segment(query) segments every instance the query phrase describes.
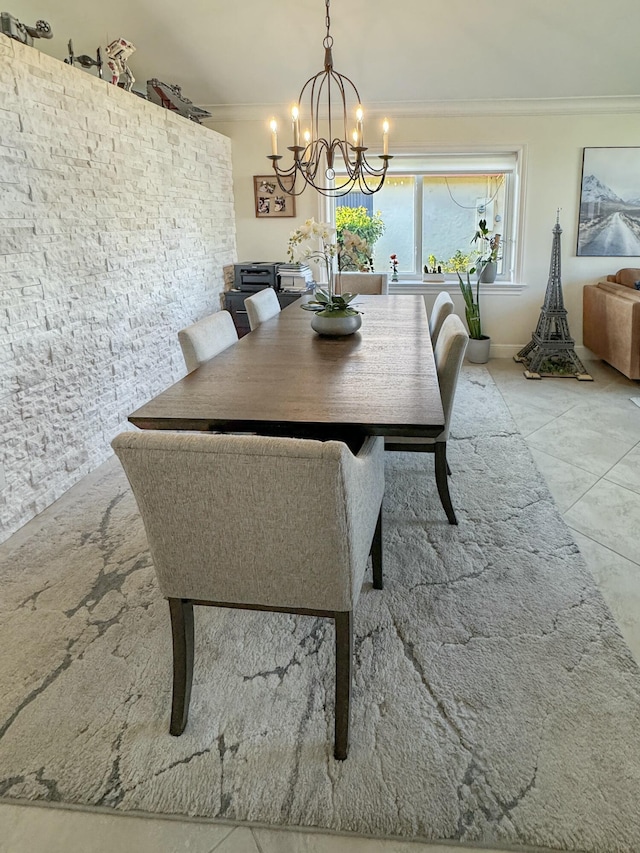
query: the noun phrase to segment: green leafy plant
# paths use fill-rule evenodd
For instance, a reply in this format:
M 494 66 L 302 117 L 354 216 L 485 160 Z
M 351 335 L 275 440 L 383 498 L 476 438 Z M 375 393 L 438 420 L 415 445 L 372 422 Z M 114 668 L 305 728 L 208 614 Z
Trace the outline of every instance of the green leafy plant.
M 459 271 L 457 273 L 461 290 L 465 304 L 465 313 L 470 339 L 478 340 L 483 338 L 481 324 L 481 320 L 479 298 L 480 277 L 478 276 L 475 289 L 475 295 L 473 286 L 470 280 L 470 275 L 476 271 L 474 266 L 466 274 L 466 283 L 462 278 Z
M 356 294 L 346 293 L 340 295 L 330 294 L 327 290 L 321 289 L 317 289 L 315 293 L 315 298 L 302 305 L 303 309 L 315 311 L 319 316 L 328 317 L 339 317 L 352 316 L 363 313 L 349 304 L 356 298 Z
M 385 226 L 379 211 L 370 216 L 364 206 L 355 208 L 344 206 L 335 208 L 337 242 L 339 247 L 338 258 L 339 270 L 360 270 L 367 271 L 373 268 L 372 257 L 374 245 L 384 232 Z M 360 238 L 361 243 L 352 238 Z
M 485 338 L 482 332 L 481 318 L 479 297 L 482 272 L 487 263 L 498 260 L 499 255 L 501 234 L 496 234 L 489 236 L 490 232 L 487 226 L 486 220 L 482 219 L 478 222 L 478 227 L 471 241 L 472 244 L 479 243 L 479 249 L 475 265 L 468 269 L 468 263 L 462 270 L 456 269 L 460 287 L 465 303 L 465 312 L 470 338 L 476 340 Z M 477 274 L 475 287 L 471 284 L 470 277 L 473 272 Z M 466 269 L 466 283 L 460 273 Z
M 459 248 L 453 256 L 446 261 L 440 262 L 442 267 L 443 272 L 464 272 L 469 269 L 471 262 L 471 254 L 464 254 Z
M 465 272 L 469 268 L 472 263 L 472 255 L 463 253 L 459 248 L 453 256 L 446 260 L 436 260 L 436 256 L 431 253 L 428 257 L 428 264 L 424 265 L 424 274 Z
M 487 227 L 486 220 L 481 219 L 478 224 L 478 228 L 471 242 L 473 244 L 479 244 L 476 266 L 480 268 L 490 262 L 497 262 L 499 255 L 501 236 L 499 233 L 490 235 L 490 231 Z

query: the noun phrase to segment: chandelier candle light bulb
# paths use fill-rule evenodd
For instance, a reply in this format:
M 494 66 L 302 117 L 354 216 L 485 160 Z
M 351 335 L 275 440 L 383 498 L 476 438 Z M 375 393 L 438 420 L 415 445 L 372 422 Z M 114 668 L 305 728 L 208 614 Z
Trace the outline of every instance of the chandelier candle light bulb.
M 272 156 L 277 157 L 277 124 L 274 118 L 270 121 L 271 136 L 271 140 Z
M 385 118 L 383 122 L 383 156 L 388 156 L 388 146 L 389 126 L 389 121 Z
M 291 111 L 293 127 L 293 146 L 298 148 L 299 144 L 299 110 L 297 105 L 294 105 Z

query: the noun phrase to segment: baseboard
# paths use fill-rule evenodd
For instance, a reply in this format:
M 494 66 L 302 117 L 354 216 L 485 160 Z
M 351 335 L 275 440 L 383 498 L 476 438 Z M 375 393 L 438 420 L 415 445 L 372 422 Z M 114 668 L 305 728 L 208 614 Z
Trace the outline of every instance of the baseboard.
M 495 344 L 491 343 L 490 358 L 513 358 L 522 349 L 527 345 L 525 344 L 517 345 Z M 576 354 L 582 361 L 597 360 L 593 353 L 585 347 L 581 345 L 576 345 L 574 349 Z

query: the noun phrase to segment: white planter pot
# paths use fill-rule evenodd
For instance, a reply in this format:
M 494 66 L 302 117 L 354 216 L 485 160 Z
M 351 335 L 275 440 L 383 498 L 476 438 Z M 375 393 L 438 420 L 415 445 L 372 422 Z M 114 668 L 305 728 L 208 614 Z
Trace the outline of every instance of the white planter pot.
M 495 282 L 496 277 L 497 273 L 497 262 L 489 261 L 483 267 L 480 276 L 480 283 L 491 283 Z
M 469 362 L 483 364 L 489 361 L 491 339 L 487 336 L 484 336 L 479 339 L 469 339 L 469 340 L 466 352 L 466 357 Z
M 311 326 L 314 331 L 321 335 L 328 336 L 343 336 L 352 334 L 360 328 L 362 322 L 360 314 L 338 317 L 324 316 L 317 314 L 311 318 Z
M 442 283 L 446 280 L 444 274 L 423 274 L 423 282 L 438 282 Z

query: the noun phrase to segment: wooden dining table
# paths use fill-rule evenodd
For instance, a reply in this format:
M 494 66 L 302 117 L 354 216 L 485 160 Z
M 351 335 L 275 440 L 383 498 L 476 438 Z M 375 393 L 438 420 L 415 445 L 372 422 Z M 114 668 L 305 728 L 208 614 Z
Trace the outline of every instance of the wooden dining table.
M 354 304 L 363 313 L 361 330 L 349 336 L 334 338 L 317 335 L 310 327 L 311 314 L 300 306 L 311 297 L 303 297 L 133 412 L 128 420 L 141 429 L 238 432 L 341 440 L 356 448 L 369 435 L 435 437 L 444 429 L 444 418 L 424 301 L 421 295 L 374 295 L 358 297 Z

